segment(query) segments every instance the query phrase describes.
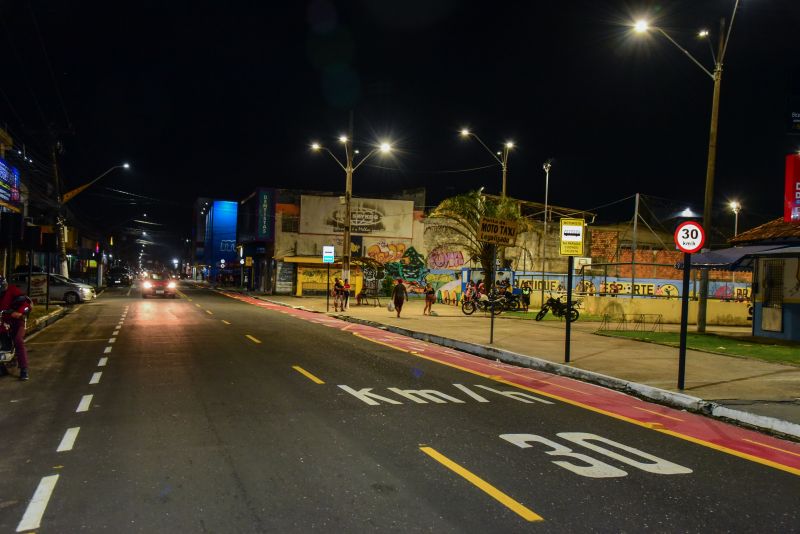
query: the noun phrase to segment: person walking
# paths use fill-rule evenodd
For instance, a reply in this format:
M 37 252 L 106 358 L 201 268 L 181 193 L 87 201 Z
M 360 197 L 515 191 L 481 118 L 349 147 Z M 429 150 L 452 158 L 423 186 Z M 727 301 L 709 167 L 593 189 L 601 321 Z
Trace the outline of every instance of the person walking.
M 5 277 L 0 274 L 0 310 L 7 313 L 7 320 L 10 326 L 10 335 L 13 340 L 18 364 L 20 370 L 19 379 L 26 382 L 29 378 L 27 351 L 24 343 L 25 329 L 25 315 L 32 309 L 32 303 L 16 285 L 9 285 Z M 4 364 L 0 364 L 0 375 L 8 373 Z
M 397 316 L 399 319 L 401 312 L 404 302 L 408 299 L 408 294 L 406 289 L 403 283 L 402 279 L 398 278 L 392 292 L 392 299 Z
M 432 309 L 432 305 L 435 300 L 435 291 L 433 287 L 429 281 L 425 287 L 425 305 L 423 315 L 431 315 Z

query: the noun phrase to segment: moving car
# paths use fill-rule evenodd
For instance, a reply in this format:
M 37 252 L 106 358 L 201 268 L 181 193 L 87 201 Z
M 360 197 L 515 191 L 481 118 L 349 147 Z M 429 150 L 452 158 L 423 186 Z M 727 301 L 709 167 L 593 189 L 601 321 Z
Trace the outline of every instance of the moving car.
M 142 298 L 146 298 L 150 296 L 155 296 L 176 298 L 177 294 L 177 282 L 169 277 L 167 273 L 149 273 L 143 279 L 141 286 L 142 294 Z
M 114 267 L 109 270 L 106 275 L 107 286 L 130 286 L 132 282 L 132 278 L 127 269 L 120 267 Z
M 96 292 L 94 287 L 90 285 L 81 283 L 57 274 L 49 274 L 50 294 L 50 301 L 62 301 L 70 305 L 93 300 L 97 297 Z M 31 283 L 31 292 L 33 296 L 44 296 L 46 293 L 47 275 L 43 273 L 34 273 Z M 28 286 L 28 273 L 17 273 L 9 277 L 9 282 L 15 285 L 25 292 Z

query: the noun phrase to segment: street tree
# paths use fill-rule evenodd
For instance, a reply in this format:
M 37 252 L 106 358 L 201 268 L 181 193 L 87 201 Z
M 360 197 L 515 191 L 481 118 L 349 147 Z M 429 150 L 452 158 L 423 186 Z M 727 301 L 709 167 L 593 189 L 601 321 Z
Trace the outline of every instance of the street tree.
M 479 241 L 478 236 L 481 217 L 490 217 L 517 222 L 519 234 L 529 229 L 530 221 L 522 216 L 518 200 L 508 197 L 500 197 L 485 195 L 481 189 L 445 199 L 428 215 L 429 223 L 424 231 L 432 233 L 438 245 L 447 247 L 460 248 L 466 252 L 471 261 L 479 261 L 486 275 L 485 280 L 494 280 L 494 269 L 495 245 Z

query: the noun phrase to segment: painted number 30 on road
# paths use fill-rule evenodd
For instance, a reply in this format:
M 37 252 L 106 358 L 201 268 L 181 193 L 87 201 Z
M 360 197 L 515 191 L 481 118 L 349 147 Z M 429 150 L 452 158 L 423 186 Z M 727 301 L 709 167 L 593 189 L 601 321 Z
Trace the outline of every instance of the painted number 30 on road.
M 679 225 L 676 230 L 674 236 L 675 243 L 679 250 L 685 253 L 690 254 L 696 253 L 703 248 L 705 241 L 705 233 L 702 227 L 699 223 L 692 221 L 687 221 Z

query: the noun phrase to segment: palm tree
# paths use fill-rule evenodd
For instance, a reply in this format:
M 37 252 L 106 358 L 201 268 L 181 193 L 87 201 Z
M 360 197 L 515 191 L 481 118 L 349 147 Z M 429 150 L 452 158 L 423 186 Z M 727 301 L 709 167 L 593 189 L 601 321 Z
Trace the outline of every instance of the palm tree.
M 488 197 L 484 195 L 482 189 L 470 192 L 443 200 L 427 217 L 431 223 L 426 227 L 425 232 L 434 232 L 439 245 L 457 247 L 467 252 L 471 261 L 478 260 L 486 275 L 486 280 L 494 280 L 495 245 L 479 241 L 478 236 L 481 217 L 490 217 L 514 221 L 518 223 L 518 234 L 528 229 L 529 221 L 521 216 L 519 203 L 510 197 Z

